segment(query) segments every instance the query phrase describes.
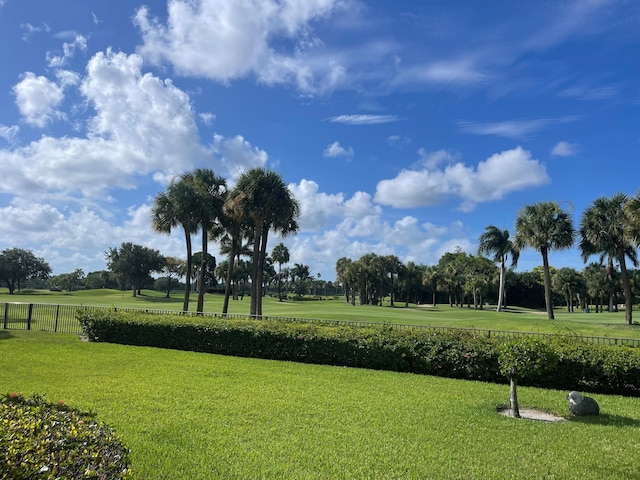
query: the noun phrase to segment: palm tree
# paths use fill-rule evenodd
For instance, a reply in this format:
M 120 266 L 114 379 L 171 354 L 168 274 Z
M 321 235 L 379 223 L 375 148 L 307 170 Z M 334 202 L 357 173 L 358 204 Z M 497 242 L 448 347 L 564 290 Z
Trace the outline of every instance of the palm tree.
M 632 325 L 632 315 L 633 299 L 628 271 L 626 265 L 626 257 L 630 259 L 635 267 L 639 264 L 636 250 L 637 240 L 633 238 L 632 231 L 631 212 L 627 213 L 625 207 L 629 199 L 625 194 L 619 193 L 609 198 L 603 196 L 597 199 L 584 211 L 580 226 L 580 248 L 584 262 L 592 255 L 601 254 L 601 260 L 606 256 L 616 259 L 620 267 L 621 278 L 625 300 L 625 320 L 628 325 Z
M 263 271 L 266 255 L 268 236 L 270 230 L 286 235 L 298 231 L 297 218 L 299 214 L 299 205 L 278 174 L 261 168 L 254 168 L 240 175 L 235 188 L 231 193 L 227 207 L 235 217 L 249 223 L 253 231 L 253 253 L 250 315 L 262 316 L 262 293 Z
M 348 273 L 349 266 L 352 264 L 352 260 L 346 257 L 342 257 L 337 260 L 336 265 L 336 279 L 343 284 L 343 291 L 346 303 L 349 303 L 351 283 L 351 279 Z
M 440 270 L 437 265 L 433 265 L 426 267 L 424 272 L 422 276 L 422 284 L 430 289 L 432 294 L 432 306 L 436 307 L 437 297 L 437 291 L 438 285 L 442 280 L 442 275 Z
M 170 234 L 173 229 L 178 226 L 182 227 L 185 237 L 186 248 L 185 291 L 184 296 L 183 311 L 188 311 L 189 305 L 189 296 L 191 287 L 192 265 L 192 250 L 191 235 L 197 230 L 198 222 L 195 216 L 195 203 L 196 193 L 192 184 L 181 178 L 172 180 L 164 192 L 159 193 L 156 197 L 152 209 L 152 228 L 159 233 Z
M 205 286 L 204 277 L 207 264 L 209 234 L 219 235 L 223 232 L 220 227 L 220 219 L 222 215 L 222 209 L 227 192 L 225 179 L 216 175 L 211 169 L 197 169 L 192 172 L 183 176 L 183 180 L 191 184 L 195 194 L 194 202 L 195 218 L 201 231 L 202 249 L 201 264 L 199 269 L 197 313 L 203 313 Z
M 512 267 L 516 267 L 519 256 L 519 252 L 510 239 L 508 230 L 502 230 L 492 225 L 486 227 L 485 231 L 479 238 L 479 242 L 478 253 L 492 256 L 492 260 L 499 264 L 499 288 L 498 303 L 496 311 L 500 313 L 504 301 L 505 281 L 505 264 L 511 254 L 512 263 Z
M 289 249 L 282 243 L 280 243 L 273 248 L 271 256 L 274 262 L 278 264 L 278 280 L 277 284 L 278 296 L 279 301 L 282 301 L 281 291 L 282 279 L 282 264 L 289 262 L 290 258 Z
M 556 291 L 561 291 L 567 302 L 567 312 L 570 313 L 574 311 L 574 305 L 573 300 L 575 295 L 583 284 L 583 276 L 576 270 L 569 267 L 564 267 L 559 269 L 558 269 L 552 277 L 552 285 Z
M 308 280 L 312 278 L 310 272 L 310 266 L 299 263 L 295 263 L 293 268 L 291 270 L 291 275 L 293 282 L 294 280 L 296 294 L 301 296 L 305 293 Z
M 575 232 L 570 214 L 562 209 L 556 202 L 549 202 L 542 202 L 525 206 L 520 212 L 516 220 L 516 232 L 514 246 L 519 251 L 526 247 L 530 247 L 540 252 L 542 256 L 545 292 L 545 301 L 549 320 L 554 319 L 551 291 L 551 285 L 548 256 L 549 250 L 568 249 L 574 244 Z
M 221 246 L 220 253 L 228 256 L 225 283 L 225 294 L 222 312 L 224 316 L 228 313 L 229 299 L 232 292 L 236 292 L 235 285 L 235 277 L 234 272 L 236 261 L 240 262 L 240 257 L 244 255 L 251 256 L 251 250 L 248 244 L 242 243 L 248 237 L 248 229 L 239 219 L 234 217 L 227 204 L 225 203 L 221 220 L 225 232 L 220 241 Z M 237 294 L 232 297 L 237 301 Z

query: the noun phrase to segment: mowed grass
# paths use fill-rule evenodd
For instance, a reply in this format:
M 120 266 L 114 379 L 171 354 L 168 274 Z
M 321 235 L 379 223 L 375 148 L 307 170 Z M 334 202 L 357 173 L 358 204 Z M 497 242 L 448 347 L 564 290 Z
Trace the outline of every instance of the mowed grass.
M 640 458 L 635 454 L 640 426 L 640 399 L 598 395 L 602 416 L 551 423 L 507 418 L 496 413 L 496 406 L 508 400 L 508 386 L 387 372 L 241 358 L 148 348 L 82 342 L 75 336 L 40 332 L 0 331 L 0 389 L 24 394 L 41 393 L 52 402 L 63 398 L 68 405 L 97 412 L 99 418 L 115 428 L 132 451 L 133 466 L 139 479 L 415 479 L 433 478 L 488 479 L 590 478 L 609 479 L 639 478 Z M 560 415 L 567 415 L 566 392 L 520 387 L 520 404 Z
M 406 309 L 403 301 L 396 301 L 395 307 L 390 307 L 388 297 L 382 307 L 346 304 L 341 296 L 334 299 L 296 301 L 292 300 L 280 302 L 273 297 L 264 297 L 263 315 L 303 318 L 439 326 L 558 334 L 640 339 L 640 325 L 626 326 L 623 311 L 615 313 L 567 313 L 566 308 L 556 307 L 554 322 L 547 319 L 546 312 L 513 307 L 506 312 L 495 313 L 495 307 L 489 306 L 482 310 L 452 307 L 445 303 L 435 307 L 410 304 Z M 133 297 L 130 291 L 106 290 L 93 290 L 73 292 L 60 292 L 38 291 L 9 295 L 6 289 L 0 289 L 0 302 L 24 302 L 108 306 L 168 310 L 182 310 L 182 292 L 174 292 L 168 300 L 161 292 L 144 290 L 142 296 Z M 222 311 L 223 295 L 208 293 L 205 297 L 205 312 L 218 313 Z M 246 295 L 243 300 L 230 301 L 229 313 L 249 314 L 250 299 Z M 196 297 L 194 293 L 190 308 L 195 311 Z M 640 319 L 640 311 L 635 311 L 636 316 Z

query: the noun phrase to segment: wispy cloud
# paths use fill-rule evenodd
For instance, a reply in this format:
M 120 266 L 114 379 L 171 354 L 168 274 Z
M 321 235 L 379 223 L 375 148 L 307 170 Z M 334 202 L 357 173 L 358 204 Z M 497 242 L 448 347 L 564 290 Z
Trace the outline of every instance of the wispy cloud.
M 402 118 L 396 115 L 379 115 L 362 114 L 358 115 L 340 115 L 331 117 L 327 120 L 333 123 L 341 123 L 353 125 L 364 125 L 379 124 L 390 123 L 402 120 Z
M 8 143 L 13 144 L 17 135 L 19 131 L 19 127 L 15 125 L 11 126 L 6 126 L 0 123 L 0 138 L 4 138 Z M 1 2 L 0 5 L 1 7 Z
M 522 139 L 534 134 L 552 125 L 572 122 L 577 120 L 578 116 L 564 116 L 566 117 L 536 119 L 528 120 L 515 120 L 499 122 L 481 123 L 463 121 L 457 122 L 461 132 L 479 135 L 492 135 L 515 139 Z
M 23 41 L 29 43 L 33 35 L 40 32 L 50 32 L 50 27 L 44 22 L 42 27 L 37 27 L 29 23 L 25 23 L 20 25 L 24 32 L 22 37 Z
M 572 87 L 562 90 L 559 94 L 560 96 L 574 98 L 581 100 L 606 100 L 617 95 L 617 91 L 616 87 L 604 85 L 604 86 L 592 88 L 577 86 Z

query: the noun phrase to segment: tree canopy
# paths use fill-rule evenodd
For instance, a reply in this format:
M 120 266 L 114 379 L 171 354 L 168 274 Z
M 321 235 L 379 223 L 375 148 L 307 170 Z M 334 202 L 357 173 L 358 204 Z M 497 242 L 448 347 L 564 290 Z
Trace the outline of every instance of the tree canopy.
M 160 272 L 165 264 L 165 258 L 161 255 L 159 251 L 146 247 L 128 242 L 123 242 L 120 247 L 112 247 L 105 253 L 105 257 L 109 270 L 115 274 L 123 285 L 132 287 L 133 293 L 133 297 L 137 295 L 148 280 L 150 276 L 151 272 Z
M 4 249 L 0 254 L 0 281 L 6 284 L 10 294 L 14 294 L 16 290 L 20 290 L 22 286 L 26 281 L 34 279 L 47 279 L 51 272 L 50 266 L 41 258 L 35 256 L 32 251 L 18 248 Z

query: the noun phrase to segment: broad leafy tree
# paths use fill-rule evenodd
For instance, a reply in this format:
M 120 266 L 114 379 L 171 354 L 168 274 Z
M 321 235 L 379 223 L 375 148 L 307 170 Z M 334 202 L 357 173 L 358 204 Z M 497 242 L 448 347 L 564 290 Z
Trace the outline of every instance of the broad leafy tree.
M 178 284 L 180 278 L 185 275 L 186 266 L 186 262 L 178 258 L 171 256 L 165 257 L 165 263 L 161 271 L 161 272 L 166 280 L 166 298 L 170 298 L 170 293 L 173 288 L 173 286 Z
M 498 302 L 496 310 L 497 312 L 501 311 L 504 300 L 505 286 L 505 265 L 510 255 L 512 267 L 516 265 L 519 257 L 519 252 L 512 242 L 509 238 L 509 230 L 502 230 L 491 224 L 480 237 L 478 251 L 481 254 L 486 254 L 495 262 L 499 264 L 499 285 Z
M 123 242 L 119 248 L 112 247 L 105 253 L 108 269 L 121 279 L 123 284 L 132 288 L 134 297 L 139 294 L 144 285 L 149 279 L 151 273 L 161 271 L 165 263 L 165 258 L 161 255 L 159 251 L 146 247 L 128 242 Z
M 606 256 L 615 258 L 620 268 L 621 278 L 625 300 L 625 320 L 628 325 L 632 325 L 632 315 L 633 299 L 629 277 L 626 264 L 626 258 L 630 259 L 634 265 L 638 265 L 638 258 L 636 248 L 636 241 L 631 234 L 632 223 L 629 215 L 625 209 L 628 197 L 622 193 L 618 193 L 609 198 L 605 197 L 597 198 L 583 213 L 580 225 L 580 242 L 579 246 L 582 253 L 582 257 L 585 262 L 592 255 L 600 255 L 601 260 Z
M 11 295 L 17 290 L 19 291 L 24 283 L 29 280 L 46 280 L 51 273 L 51 268 L 43 259 L 35 256 L 32 251 L 16 248 L 13 248 L 0 251 L 0 282 L 5 283 Z
M 51 290 L 60 289 L 69 291 L 73 291 L 77 290 L 81 288 L 85 277 L 84 271 L 79 268 L 73 271 L 73 272 L 61 274 L 50 278 L 49 283 Z
M 562 209 L 556 202 L 542 202 L 526 206 L 520 211 L 516 220 L 516 232 L 514 246 L 520 251 L 528 246 L 540 252 L 543 260 L 544 283 L 545 289 L 545 302 L 549 319 L 554 319 L 553 306 L 551 294 L 551 284 L 548 255 L 550 250 L 567 249 L 573 245 L 576 234 L 570 214 Z
M 251 298 L 250 315 L 262 316 L 262 294 L 263 276 L 269 231 L 273 231 L 282 235 L 292 234 L 298 230 L 299 204 L 278 174 L 261 168 L 255 168 L 241 174 L 235 187 L 230 193 L 226 208 L 231 212 L 233 217 L 251 225 L 253 232 L 253 247 L 251 285 Z

